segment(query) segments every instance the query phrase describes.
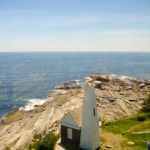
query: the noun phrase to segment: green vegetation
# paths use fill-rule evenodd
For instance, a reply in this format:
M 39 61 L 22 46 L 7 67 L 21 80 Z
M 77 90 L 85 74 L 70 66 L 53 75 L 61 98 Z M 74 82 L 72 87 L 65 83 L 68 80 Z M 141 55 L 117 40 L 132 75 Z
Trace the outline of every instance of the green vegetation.
M 150 138 L 150 134 L 142 133 L 144 134 L 132 134 L 128 132 L 128 133 L 125 134 L 125 137 L 128 138 L 128 141 L 132 141 L 136 144 L 132 145 L 128 145 L 127 142 L 123 143 L 122 142 L 123 147 L 129 147 L 133 149 L 134 150 L 138 150 L 147 149 L 147 140 L 148 142 Z
M 143 107 L 142 111 L 147 112 L 149 112 L 150 114 L 150 94 L 147 99 L 146 97 L 145 101 L 144 99 Z
M 122 133 L 124 133 L 124 131 L 128 130 L 130 127 L 135 125 L 139 122 L 137 118 L 138 117 L 129 117 L 129 118 L 118 120 L 119 121 L 110 122 L 102 124 L 102 128 L 105 130 L 110 131 L 108 132 L 112 132 L 116 134 L 119 133 L 117 134 Z
M 53 134 L 55 133 L 50 132 L 45 136 L 43 138 L 41 134 L 35 134 L 33 139 L 33 143 L 29 145 L 29 149 L 40 150 L 53 150 L 56 143 L 59 137 L 60 136 Z
M 121 135 L 127 139 L 127 141 L 121 144 L 123 145 L 121 146 L 125 147 L 132 148 L 130 149 L 137 150 L 146 149 L 147 147 L 146 142 L 150 140 L 150 114 L 148 113 L 139 113 L 139 114 L 123 119 L 117 121 L 111 122 L 106 123 L 102 124 L 102 130 L 104 130 L 108 132 L 111 132 L 115 134 L 123 134 Z M 129 141 L 133 141 L 134 143 L 133 145 L 129 145 L 127 142 Z

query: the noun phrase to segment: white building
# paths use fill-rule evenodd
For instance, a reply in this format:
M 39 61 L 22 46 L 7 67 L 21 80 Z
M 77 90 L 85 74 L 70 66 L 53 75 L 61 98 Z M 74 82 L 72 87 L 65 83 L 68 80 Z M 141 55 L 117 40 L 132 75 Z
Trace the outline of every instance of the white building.
M 69 143 L 74 146 L 75 146 L 88 150 L 94 150 L 99 148 L 100 147 L 100 143 L 99 124 L 99 119 L 97 111 L 96 101 L 95 90 L 94 92 L 94 87 L 89 86 L 85 86 L 84 90 L 85 90 L 83 103 L 83 107 L 79 109 L 72 111 L 64 115 L 64 116 L 61 121 L 61 142 L 64 144 Z

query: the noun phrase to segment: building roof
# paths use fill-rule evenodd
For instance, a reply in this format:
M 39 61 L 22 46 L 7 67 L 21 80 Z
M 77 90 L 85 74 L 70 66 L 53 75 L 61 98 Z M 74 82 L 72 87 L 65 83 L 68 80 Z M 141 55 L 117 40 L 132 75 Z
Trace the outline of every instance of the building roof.
M 61 120 L 61 124 L 72 128 L 80 129 L 82 125 L 82 108 L 78 108 L 80 109 L 76 109 L 65 114 L 63 118 Z
M 74 110 L 70 112 L 70 113 L 72 117 L 79 127 L 83 126 L 82 125 L 82 108 L 80 108 L 75 110 Z

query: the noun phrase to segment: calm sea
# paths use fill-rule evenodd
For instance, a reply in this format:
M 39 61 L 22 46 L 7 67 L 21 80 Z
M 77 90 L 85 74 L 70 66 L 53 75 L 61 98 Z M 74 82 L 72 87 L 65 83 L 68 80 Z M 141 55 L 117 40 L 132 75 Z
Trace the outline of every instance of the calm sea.
M 29 100 L 34 99 L 38 100 L 46 98 L 54 87 L 61 84 L 66 81 L 73 80 L 79 80 L 84 81 L 86 76 L 90 74 L 98 73 L 111 73 L 119 75 L 125 75 L 135 77 L 139 79 L 150 79 L 150 53 L 98 53 L 93 53 L 0 53 L 0 116 L 2 116 L 10 111 L 15 108 L 21 105 L 25 105 Z

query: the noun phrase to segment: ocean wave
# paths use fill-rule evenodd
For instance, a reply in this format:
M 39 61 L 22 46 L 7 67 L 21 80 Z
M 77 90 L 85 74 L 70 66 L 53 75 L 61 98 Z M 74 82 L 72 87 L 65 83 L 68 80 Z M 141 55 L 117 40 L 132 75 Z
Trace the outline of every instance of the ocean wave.
M 92 81 L 92 78 L 88 77 L 85 77 L 85 83 L 90 82 L 88 81 Z
M 28 99 L 27 102 L 28 103 L 24 106 L 19 108 L 19 111 L 24 110 L 24 111 L 28 111 L 32 110 L 35 106 L 39 105 L 43 105 L 46 101 L 45 99 Z
M 111 74 L 109 77 L 110 80 L 118 79 L 126 83 L 129 83 L 129 85 L 131 80 L 136 80 L 134 81 L 138 80 L 134 77 L 121 75 Z
M 67 90 L 59 89 L 54 89 L 56 90 L 52 90 L 52 92 L 55 96 L 62 95 L 67 93 Z

